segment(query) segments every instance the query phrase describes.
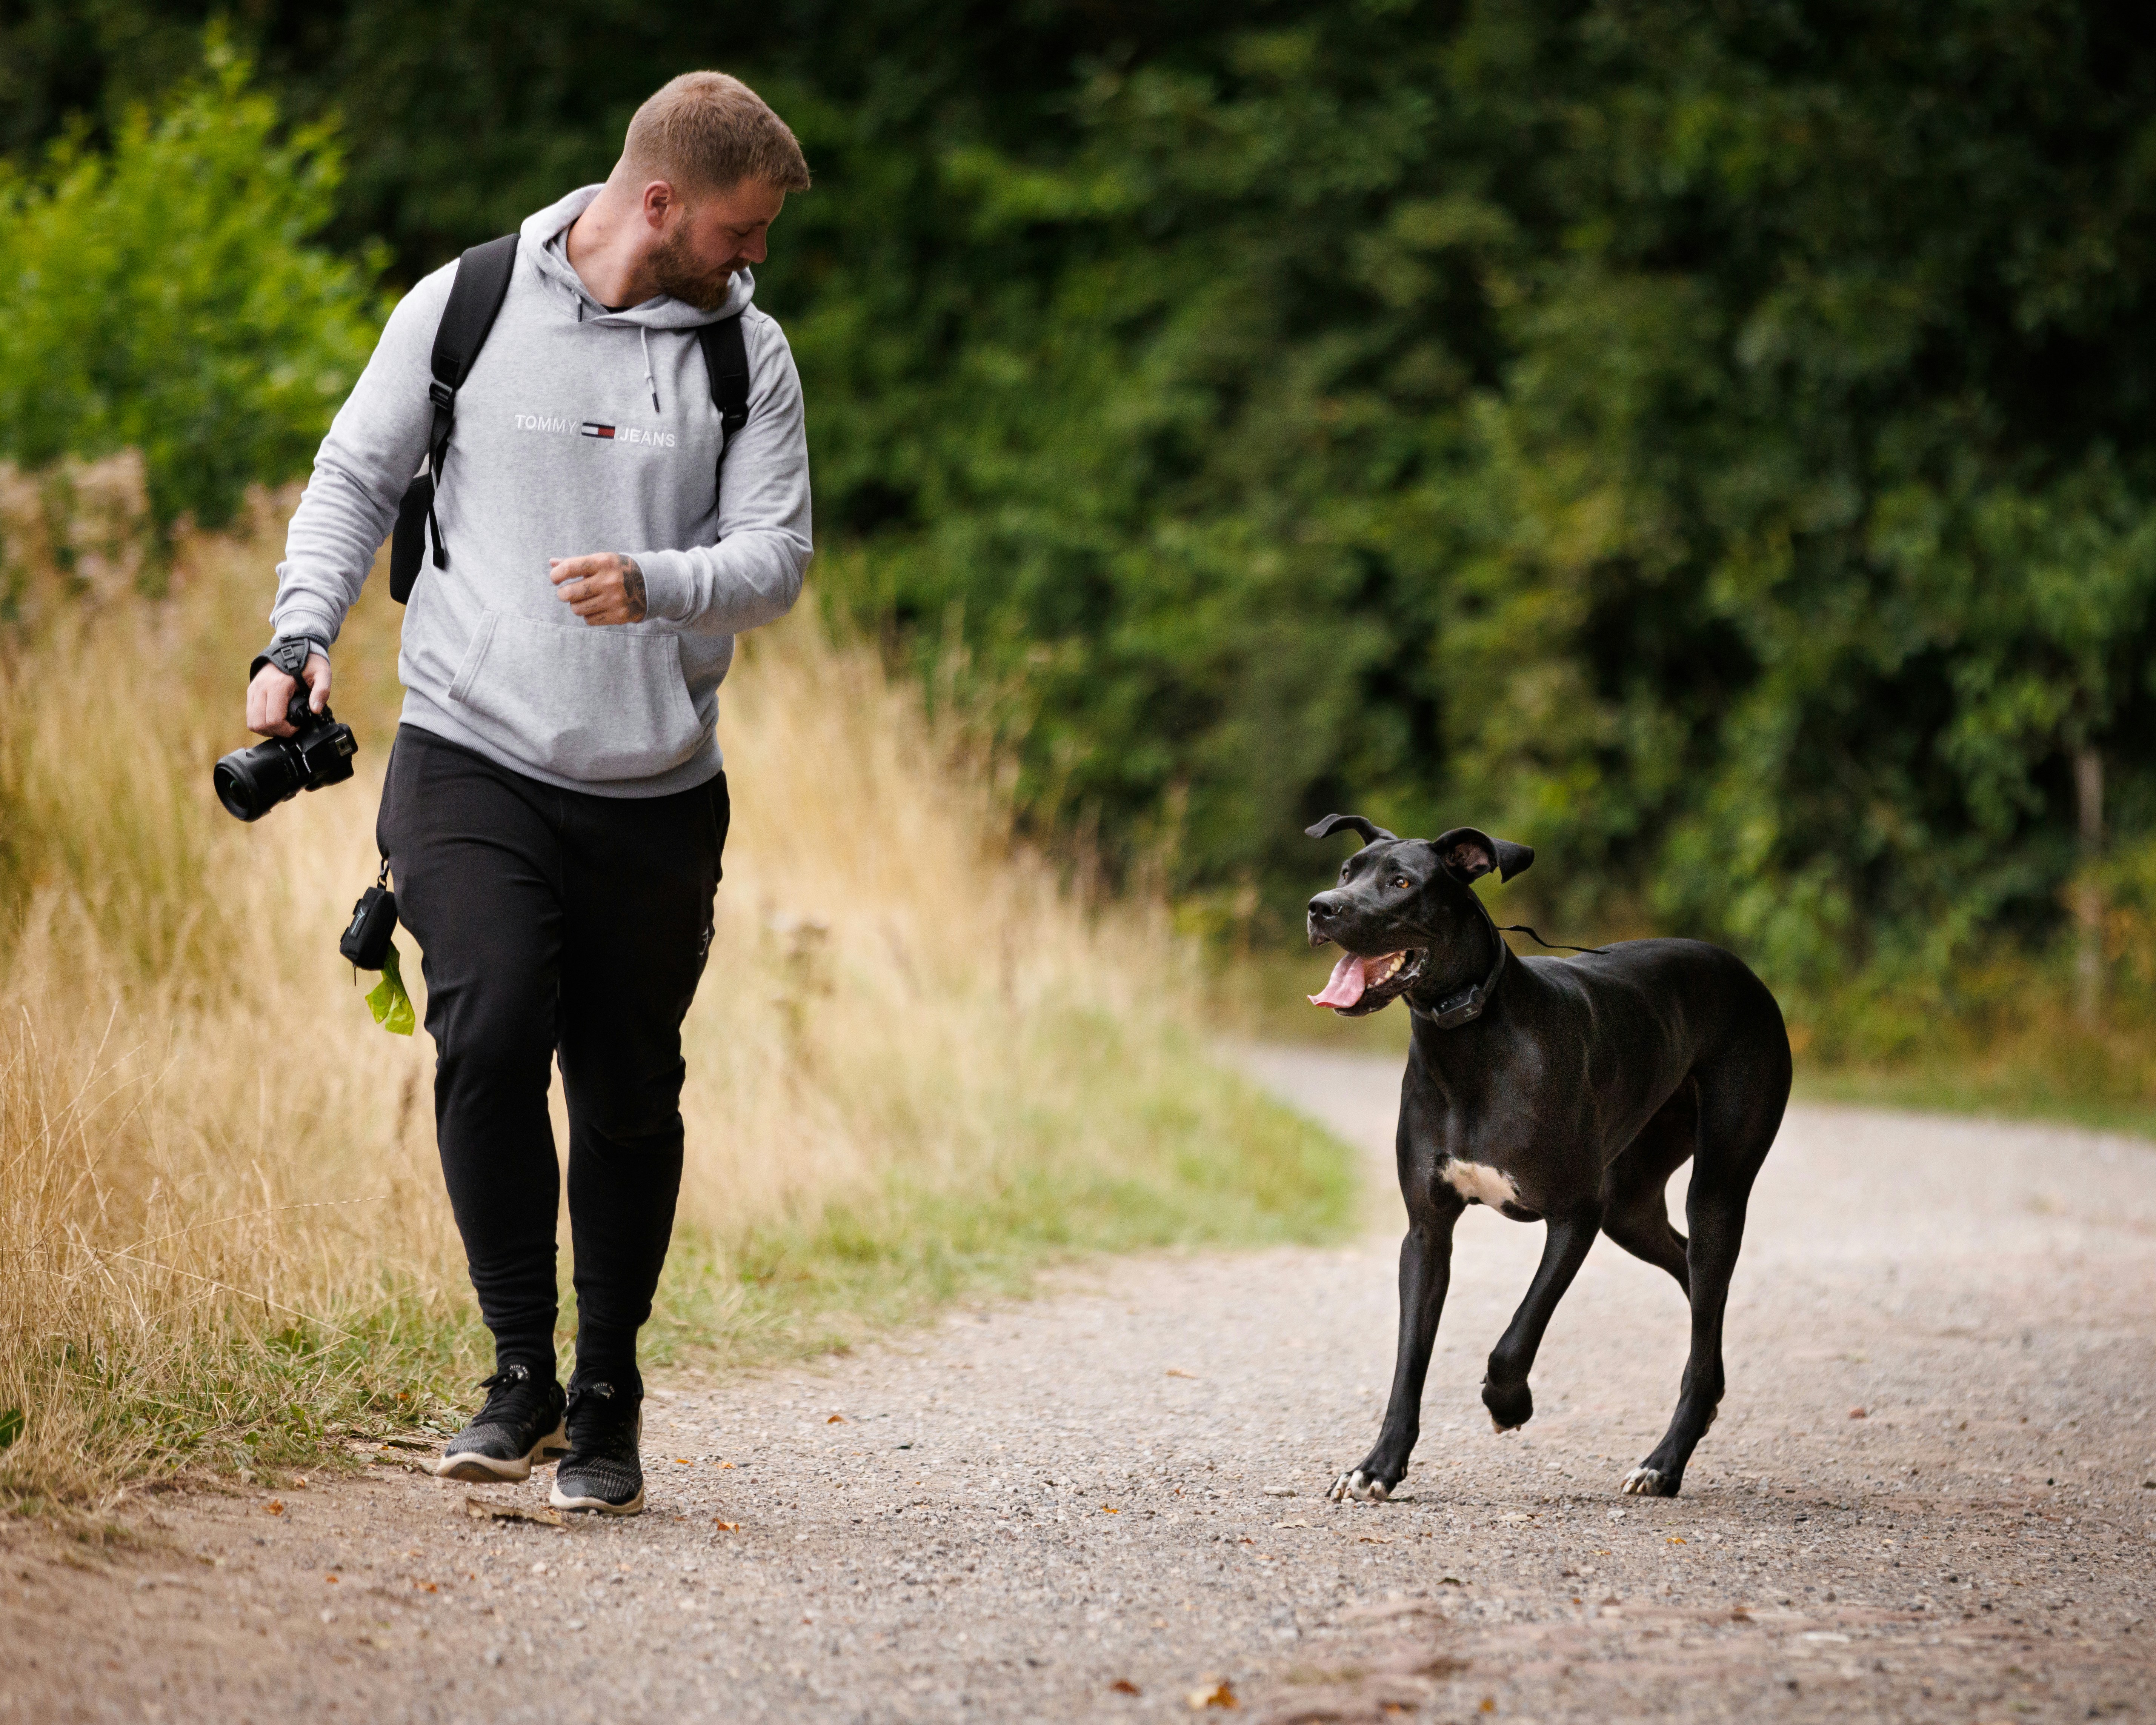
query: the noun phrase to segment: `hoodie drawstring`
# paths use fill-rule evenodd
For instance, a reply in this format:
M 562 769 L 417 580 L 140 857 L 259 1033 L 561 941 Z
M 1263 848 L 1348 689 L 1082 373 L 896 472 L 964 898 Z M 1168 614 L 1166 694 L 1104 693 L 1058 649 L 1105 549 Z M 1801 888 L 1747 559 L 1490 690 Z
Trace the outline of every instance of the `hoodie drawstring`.
M 654 413 L 660 411 L 660 403 L 651 367 L 647 328 L 639 325 L 639 339 L 643 354 L 644 370 L 644 380 L 649 391 Z

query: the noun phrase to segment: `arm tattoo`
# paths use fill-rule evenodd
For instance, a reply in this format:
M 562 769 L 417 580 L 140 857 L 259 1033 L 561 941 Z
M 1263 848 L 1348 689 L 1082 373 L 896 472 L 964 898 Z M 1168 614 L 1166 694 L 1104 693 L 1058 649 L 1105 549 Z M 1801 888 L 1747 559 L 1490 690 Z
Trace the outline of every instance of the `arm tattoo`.
M 634 558 L 622 557 L 624 593 L 634 621 L 644 620 L 647 614 L 646 579 Z

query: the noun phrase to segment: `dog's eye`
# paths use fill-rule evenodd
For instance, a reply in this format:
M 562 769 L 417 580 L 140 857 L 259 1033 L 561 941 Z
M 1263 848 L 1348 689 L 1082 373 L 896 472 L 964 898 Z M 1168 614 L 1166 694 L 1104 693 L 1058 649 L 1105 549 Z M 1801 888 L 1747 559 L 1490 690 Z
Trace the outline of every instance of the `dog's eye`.
M 1403 875 L 1394 877 L 1390 884 L 1395 889 L 1404 890 L 1411 885 L 1409 878 Z

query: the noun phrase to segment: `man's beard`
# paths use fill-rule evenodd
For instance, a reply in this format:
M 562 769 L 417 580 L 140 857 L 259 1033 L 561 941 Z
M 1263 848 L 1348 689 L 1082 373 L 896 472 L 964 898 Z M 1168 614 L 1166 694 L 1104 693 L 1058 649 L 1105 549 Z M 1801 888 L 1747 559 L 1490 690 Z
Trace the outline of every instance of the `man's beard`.
M 733 270 L 731 264 L 713 269 L 699 267 L 689 253 L 685 220 L 648 256 L 647 270 L 661 292 L 701 311 L 716 311 L 724 303 L 729 293 Z

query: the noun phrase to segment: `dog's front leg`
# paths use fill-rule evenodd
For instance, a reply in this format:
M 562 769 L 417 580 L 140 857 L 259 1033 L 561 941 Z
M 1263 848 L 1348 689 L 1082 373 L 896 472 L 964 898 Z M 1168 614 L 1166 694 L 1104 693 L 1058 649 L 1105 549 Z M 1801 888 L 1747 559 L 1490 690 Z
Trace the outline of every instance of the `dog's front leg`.
M 1510 1325 L 1489 1358 L 1481 1397 L 1497 1430 L 1517 1429 L 1532 1417 L 1533 1403 L 1527 1381 L 1543 1337 L 1558 1303 L 1581 1266 L 1603 1223 L 1603 1209 L 1599 1200 L 1567 1214 L 1549 1217 L 1543 1256 L 1529 1289 Z
M 1385 1417 L 1377 1444 L 1363 1462 L 1338 1476 L 1329 1495 L 1335 1502 L 1351 1496 L 1379 1502 L 1388 1498 L 1404 1476 L 1419 1435 L 1421 1397 L 1449 1283 L 1454 1228 L 1464 1204 L 1418 1205 L 1401 1246 L 1399 1274 L 1400 1310 L 1395 1369 Z

